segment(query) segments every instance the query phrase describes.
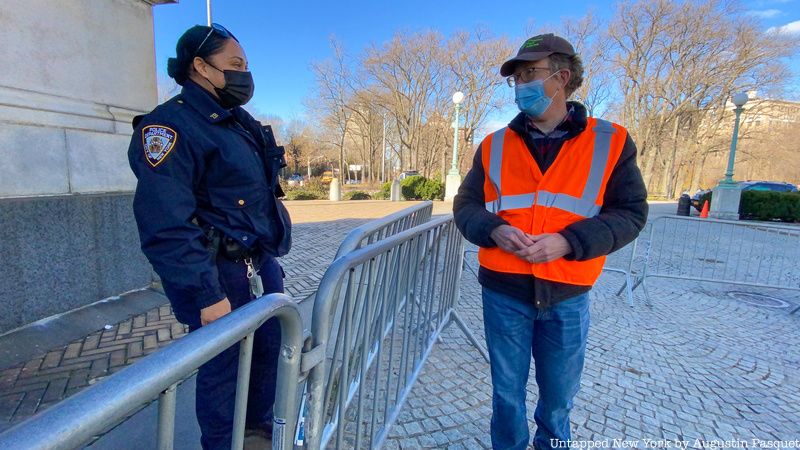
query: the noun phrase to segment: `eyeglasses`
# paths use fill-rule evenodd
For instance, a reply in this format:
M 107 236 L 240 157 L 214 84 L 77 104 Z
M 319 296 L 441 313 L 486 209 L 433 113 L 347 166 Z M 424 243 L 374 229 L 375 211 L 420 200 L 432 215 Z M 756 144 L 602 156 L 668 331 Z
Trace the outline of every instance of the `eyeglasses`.
M 232 33 L 223 26 L 217 23 L 212 23 L 209 30 L 207 34 L 195 51 L 193 57 L 197 56 L 197 55 L 213 32 L 217 32 L 221 37 L 226 38 L 232 38 L 238 41 Z
M 536 71 L 539 70 L 551 72 L 551 68 L 539 67 L 530 67 L 525 69 L 520 72 L 506 78 L 506 80 L 509 87 L 514 87 L 518 83 L 527 83 L 533 81 L 536 77 Z

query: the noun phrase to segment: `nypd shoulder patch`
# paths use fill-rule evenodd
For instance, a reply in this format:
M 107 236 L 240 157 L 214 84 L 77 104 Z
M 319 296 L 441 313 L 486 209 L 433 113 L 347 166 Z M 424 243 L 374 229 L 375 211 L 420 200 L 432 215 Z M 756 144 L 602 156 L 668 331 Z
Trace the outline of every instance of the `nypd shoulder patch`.
M 166 159 L 175 146 L 178 136 L 177 132 L 170 128 L 162 125 L 149 125 L 142 129 L 143 148 L 145 157 L 149 164 L 154 168 L 156 167 Z

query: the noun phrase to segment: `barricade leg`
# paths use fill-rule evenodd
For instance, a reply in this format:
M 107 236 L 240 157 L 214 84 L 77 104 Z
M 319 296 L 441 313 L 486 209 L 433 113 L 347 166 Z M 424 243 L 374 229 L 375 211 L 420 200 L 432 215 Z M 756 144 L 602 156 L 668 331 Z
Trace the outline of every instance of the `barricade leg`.
M 642 276 L 640 283 L 641 284 L 645 294 L 645 298 L 647 306 L 652 306 L 651 297 L 650 299 L 649 290 L 646 281 L 646 276 Z
M 621 295 L 623 291 L 626 291 L 627 298 L 628 300 L 629 306 L 633 307 L 634 305 L 633 295 L 633 291 L 635 287 L 632 280 L 633 278 L 630 272 L 625 272 L 625 280 L 622 285 L 619 289 L 616 295 L 619 296 Z
M 247 412 L 247 405 L 249 390 L 250 369 L 252 360 L 254 333 L 250 333 L 240 342 L 237 381 L 235 403 L 233 427 L 232 442 L 231 446 L 233 450 L 239 450 L 243 449 L 244 439 L 245 424 Z
M 174 384 L 164 391 L 159 395 L 158 410 L 158 440 L 157 445 L 159 450 L 172 450 L 174 443 L 174 427 L 176 408 L 176 394 L 177 384 Z
M 281 347 L 278 362 L 274 411 L 272 443 L 272 450 L 291 450 L 294 446 L 294 435 L 296 430 L 299 406 L 298 402 L 300 375 L 301 353 L 303 342 L 303 332 L 301 318 L 299 312 L 296 308 L 286 308 L 279 311 L 276 315 L 280 322 L 281 328 Z
M 469 253 L 473 253 L 477 254 L 477 252 L 473 250 L 465 250 L 464 253 L 462 265 L 465 267 L 474 275 L 476 279 L 478 279 L 478 275 L 471 265 L 467 263 L 466 256 Z
M 472 345 L 476 348 L 486 361 L 489 364 L 489 357 L 488 353 L 484 347 L 480 344 L 478 340 L 465 323 L 458 313 L 453 309 L 450 316 L 450 322 L 455 322 L 465 335 Z

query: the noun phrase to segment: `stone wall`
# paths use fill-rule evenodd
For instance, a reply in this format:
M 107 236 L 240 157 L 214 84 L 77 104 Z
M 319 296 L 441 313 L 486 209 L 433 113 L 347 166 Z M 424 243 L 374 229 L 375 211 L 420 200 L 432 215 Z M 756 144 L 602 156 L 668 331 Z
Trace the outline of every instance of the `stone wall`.
M 131 193 L 136 183 L 127 163 L 127 150 L 132 131 L 131 118 L 154 108 L 157 98 L 152 7 L 172 0 L 3 0 L 0 18 L 0 105 L 0 223 L 4 237 L 0 241 L 0 332 L 128 290 L 142 287 L 150 281 L 150 269 L 141 253 L 131 208 Z
M 149 285 L 152 279 L 150 266 L 140 251 L 137 229 L 131 213 L 132 193 L 122 194 L 75 195 L 30 198 L 0 199 L 0 230 L 4 231 L 0 244 L 2 267 L 0 274 L 0 333 L 43 318 L 83 306 L 96 301 Z

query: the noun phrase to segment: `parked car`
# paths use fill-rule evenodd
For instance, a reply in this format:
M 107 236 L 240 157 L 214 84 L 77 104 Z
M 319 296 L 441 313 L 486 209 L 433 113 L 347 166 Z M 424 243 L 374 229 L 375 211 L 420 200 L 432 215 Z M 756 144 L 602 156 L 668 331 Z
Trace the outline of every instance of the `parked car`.
M 743 190 L 765 191 L 788 192 L 798 192 L 798 188 L 793 184 L 784 182 L 762 181 L 744 181 L 739 183 Z
M 698 189 L 691 198 L 691 205 L 700 212 L 703 206 L 700 204 L 701 199 L 709 192 L 712 190 L 709 189 Z
M 303 176 L 297 173 L 294 174 L 287 178 L 287 184 L 290 186 L 302 185 L 303 180 L 304 180 Z
M 764 191 L 787 192 L 798 192 L 798 187 L 790 183 L 769 181 L 741 181 L 736 183 L 741 189 L 743 191 Z M 691 201 L 692 206 L 700 212 L 702 209 L 701 199 L 705 197 L 707 193 L 711 192 L 710 188 L 705 190 L 699 190 L 692 196 Z

